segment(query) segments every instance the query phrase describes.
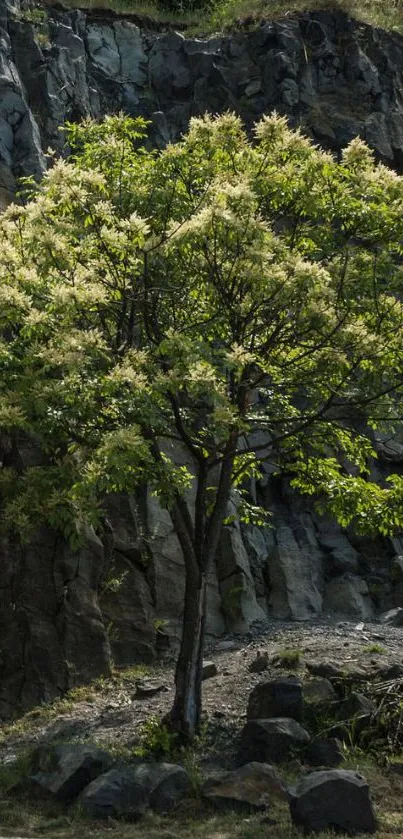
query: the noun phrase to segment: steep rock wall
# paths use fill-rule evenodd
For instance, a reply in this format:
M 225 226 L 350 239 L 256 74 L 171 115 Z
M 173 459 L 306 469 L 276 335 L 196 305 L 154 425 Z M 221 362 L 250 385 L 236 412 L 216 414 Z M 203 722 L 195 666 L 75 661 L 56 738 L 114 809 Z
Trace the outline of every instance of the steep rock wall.
M 43 22 L 33 24 L 19 4 L 0 0 L 0 202 L 4 205 L 13 197 L 19 176 L 43 173 L 46 147 L 62 149 L 63 137 L 59 129 L 65 121 L 121 110 L 151 119 L 151 142 L 161 146 L 180 137 L 192 115 L 229 109 L 239 112 L 249 129 L 262 114 L 276 108 L 324 145 L 336 151 L 360 133 L 384 160 L 400 169 L 403 161 L 403 38 L 354 23 L 343 15 L 315 12 L 222 37 L 190 40 L 174 32 L 143 31 L 132 21 L 105 14 L 47 8 Z M 112 659 L 119 665 L 149 659 L 178 643 L 183 589 L 183 561 L 169 515 L 151 497 L 111 498 L 103 540 L 89 533 L 87 547 L 77 555 L 51 533 L 41 531 L 26 550 L 6 543 L 0 549 L 0 717 L 64 692 L 70 686 L 109 670 Z M 370 619 L 378 608 L 403 604 L 403 544 L 398 540 L 358 540 L 329 521 L 319 518 L 307 502 L 295 496 L 284 482 L 268 473 L 251 489 L 256 499 L 272 512 L 271 526 L 264 530 L 235 523 L 225 529 L 209 585 L 209 635 L 247 631 L 254 622 L 275 618 L 305 620 L 329 613 Z M 402 469 L 403 447 L 395 442 L 381 448 L 382 469 Z M 34 452 L 18 452 L 18 458 L 27 464 Z

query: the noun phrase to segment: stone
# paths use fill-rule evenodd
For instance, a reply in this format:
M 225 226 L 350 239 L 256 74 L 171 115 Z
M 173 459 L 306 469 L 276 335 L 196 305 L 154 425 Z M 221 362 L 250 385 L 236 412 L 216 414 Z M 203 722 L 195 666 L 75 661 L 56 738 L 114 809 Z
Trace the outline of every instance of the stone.
M 216 561 L 218 578 L 222 603 L 228 629 L 235 633 L 245 633 L 255 621 L 263 621 L 267 619 L 267 614 L 257 600 L 254 580 L 247 551 L 243 540 L 240 522 L 236 522 L 223 528 L 220 539 Z M 235 515 L 237 510 L 234 503 L 231 499 L 228 508 L 228 515 Z
M 112 757 L 106 752 L 94 746 L 73 743 L 54 746 L 39 746 L 32 755 L 31 772 L 29 778 L 32 787 L 50 795 L 57 800 L 68 804 L 75 799 L 88 784 L 111 768 L 113 761 Z
M 269 657 L 268 652 L 264 652 L 258 651 L 256 657 L 248 666 L 248 670 L 253 673 L 260 673 L 267 669 L 269 664 Z
M 319 738 L 312 741 L 308 746 L 304 754 L 305 759 L 308 764 L 315 767 L 337 767 L 343 760 L 343 755 L 341 742 L 336 738 L 332 737 L 330 738 Z
M 142 816 L 149 807 L 159 813 L 168 812 L 179 801 L 191 792 L 191 782 L 185 769 L 178 765 L 162 763 L 140 763 L 114 768 L 104 774 L 87 786 L 78 800 L 84 814 L 90 818 L 102 819 L 117 818 L 132 820 Z
M 250 694 L 247 711 L 247 717 L 249 720 L 254 719 L 265 719 L 273 717 L 291 717 L 296 720 L 301 720 L 303 708 L 302 686 L 300 680 L 291 676 L 259 683 Z
M 333 579 L 326 585 L 323 603 L 323 609 L 325 613 L 344 615 L 355 618 L 360 618 L 363 620 L 371 620 L 374 616 L 374 608 L 369 593 L 368 585 L 364 579 L 353 574 L 347 573 Z
M 376 704 L 368 697 L 356 691 L 352 691 L 346 699 L 339 703 L 335 714 L 336 718 L 342 722 L 342 726 L 337 728 L 342 738 L 349 737 L 352 730 L 354 734 L 359 733 L 370 726 L 371 721 L 376 711 Z
M 306 620 L 322 614 L 322 557 L 315 537 L 311 517 L 302 517 L 298 524 L 288 513 L 285 521 L 281 516 L 275 525 L 275 543 L 268 553 L 267 561 L 270 593 L 269 598 L 269 605 L 274 618 Z M 296 530 L 289 523 L 295 524 Z
M 310 741 L 310 737 L 308 733 L 298 722 L 291 718 L 274 718 L 270 719 L 251 720 L 247 722 L 242 730 L 239 754 L 240 763 L 242 764 L 256 761 L 266 763 L 280 763 L 288 759 L 294 752 L 298 751 Z
M 321 660 L 317 661 L 306 661 L 306 667 L 311 675 L 328 679 L 339 679 L 343 677 L 344 671 L 342 667 L 329 660 Z
M 293 787 L 289 789 L 291 818 L 295 825 L 302 828 L 307 832 L 311 831 L 316 832 L 331 830 L 338 832 L 345 832 L 351 835 L 362 833 L 375 833 L 377 825 L 367 783 L 363 777 L 357 773 L 349 770 L 332 769 L 314 772 L 302 779 Z
M 215 677 L 218 673 L 217 667 L 215 663 L 211 661 L 204 661 L 202 669 L 202 681 Z
M 337 699 L 337 695 L 333 686 L 329 680 L 323 677 L 318 676 L 305 680 L 302 684 L 302 692 L 304 704 L 310 707 L 316 707 L 329 704 Z
M 159 693 L 169 691 L 167 684 L 157 679 L 142 679 L 137 682 L 136 689 L 133 699 L 144 699 L 152 697 Z
M 389 681 L 403 678 L 403 664 L 396 663 L 385 665 L 377 670 L 377 674 L 381 679 L 385 681 Z
M 226 773 L 218 778 L 207 779 L 202 788 L 202 795 L 219 809 L 234 809 L 252 812 L 269 808 L 274 797 L 286 800 L 286 788 L 273 767 L 266 763 L 251 762 L 234 771 Z
M 357 572 L 359 567 L 359 556 L 357 550 L 353 547 L 344 533 L 340 531 L 336 524 L 327 518 L 319 521 L 319 543 L 325 554 L 325 559 L 326 569 L 331 574 L 349 572 Z
M 403 626 L 403 607 L 399 607 L 390 610 L 382 615 L 381 614 L 380 620 L 384 625 L 398 627 Z

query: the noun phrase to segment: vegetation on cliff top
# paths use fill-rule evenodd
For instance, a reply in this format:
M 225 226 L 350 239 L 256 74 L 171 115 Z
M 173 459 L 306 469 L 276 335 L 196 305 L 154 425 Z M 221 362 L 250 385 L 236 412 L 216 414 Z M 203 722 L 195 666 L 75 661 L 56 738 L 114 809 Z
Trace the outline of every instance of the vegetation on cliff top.
M 307 10 L 331 9 L 343 10 L 354 18 L 372 25 L 403 33 L 403 0 L 63 0 L 63 5 L 92 9 L 112 9 L 118 13 L 145 16 L 157 22 L 171 22 L 175 25 L 197 31 L 206 33 L 241 25 L 252 25 L 262 19 L 272 19 Z

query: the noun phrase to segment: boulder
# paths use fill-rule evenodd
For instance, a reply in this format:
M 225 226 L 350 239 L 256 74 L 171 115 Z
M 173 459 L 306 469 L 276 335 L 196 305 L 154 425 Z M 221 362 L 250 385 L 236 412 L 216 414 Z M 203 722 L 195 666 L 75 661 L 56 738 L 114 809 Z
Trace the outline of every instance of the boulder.
M 73 801 L 88 784 L 111 768 L 113 760 L 109 754 L 95 746 L 76 744 L 64 744 L 55 746 L 40 746 L 34 752 L 32 758 L 30 781 L 33 787 L 65 803 Z
M 307 832 L 311 831 L 316 832 L 331 830 L 338 832 L 345 832 L 351 835 L 359 833 L 374 833 L 376 829 L 376 820 L 370 797 L 368 785 L 362 776 L 353 771 L 333 769 L 314 772 L 302 779 L 293 787 L 289 790 L 290 810 L 293 823 Z
M 343 754 L 340 741 L 336 738 L 318 738 L 309 744 L 305 752 L 305 759 L 308 764 L 315 767 L 336 767 L 343 761 Z
M 268 668 L 269 660 L 268 652 L 264 652 L 258 651 L 255 660 L 254 658 L 248 667 L 248 670 L 253 673 L 260 673 Z
M 333 686 L 329 680 L 323 677 L 311 677 L 302 683 L 302 691 L 304 704 L 310 708 L 316 708 L 334 702 L 337 698 L 336 692 Z
M 246 723 L 241 733 L 241 739 L 239 753 L 239 759 L 241 764 L 257 761 L 265 763 L 279 763 L 288 759 L 293 752 L 300 750 L 301 746 L 305 746 L 310 740 L 310 735 L 298 722 L 291 718 L 254 719 Z
M 248 720 L 255 719 L 265 719 L 273 717 L 291 717 L 296 720 L 300 720 L 302 716 L 303 706 L 302 686 L 300 680 L 291 676 L 276 679 L 259 683 L 250 694 L 248 703 L 247 716 Z
M 215 663 L 211 661 L 204 661 L 202 669 L 202 680 L 204 681 L 211 678 L 215 677 L 218 673 L 218 669 Z
M 390 610 L 382 615 L 381 615 L 380 620 L 384 625 L 398 627 L 403 626 L 403 607 L 398 607 Z
M 270 805 L 273 798 L 287 799 L 286 788 L 273 767 L 268 764 L 257 762 L 251 762 L 234 771 L 226 773 L 220 777 L 208 779 L 203 786 L 202 795 L 219 809 L 237 809 L 251 811 L 267 809 Z
M 346 699 L 339 703 L 336 712 L 336 718 L 342 722 L 342 727 L 338 726 L 336 730 L 342 738 L 351 733 L 358 734 L 370 725 L 373 716 L 376 711 L 376 705 L 370 698 L 356 691 L 352 691 Z
M 99 777 L 84 790 L 79 799 L 80 806 L 86 816 L 98 819 L 121 818 L 129 821 L 138 818 L 149 808 L 161 813 L 169 811 L 181 799 L 191 792 L 191 782 L 185 769 L 178 765 L 162 763 L 140 763 L 136 765 L 128 765 L 114 768 Z
M 160 680 L 156 679 L 149 679 L 145 678 L 138 681 L 136 685 L 136 690 L 133 699 L 143 699 L 150 698 L 157 694 L 161 692 L 165 692 L 169 690 L 168 686 Z

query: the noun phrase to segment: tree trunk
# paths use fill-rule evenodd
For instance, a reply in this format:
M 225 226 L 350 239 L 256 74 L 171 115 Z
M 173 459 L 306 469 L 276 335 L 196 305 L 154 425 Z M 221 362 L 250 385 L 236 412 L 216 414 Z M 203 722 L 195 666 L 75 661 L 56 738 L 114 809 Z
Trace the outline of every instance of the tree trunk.
M 179 735 L 181 740 L 186 742 L 194 737 L 198 730 L 200 724 L 201 706 L 201 689 L 205 625 L 206 597 L 206 577 L 200 573 L 196 587 L 193 579 L 190 579 L 191 575 L 187 575 L 185 597 L 182 637 L 179 656 L 176 669 L 176 690 L 174 703 L 169 715 L 169 724 Z
M 238 432 L 234 429 L 229 439 L 221 470 L 213 511 L 207 523 L 204 516 L 206 473 L 205 469 L 200 469 L 198 476 L 198 488 L 196 508 L 196 529 L 184 498 L 179 497 L 171 511 L 171 516 L 184 556 L 186 577 L 184 609 L 181 644 L 176 670 L 174 703 L 166 721 L 171 728 L 177 732 L 181 740 L 186 742 L 192 739 L 197 732 L 200 724 L 202 705 L 201 689 L 206 617 L 206 592 L 207 574 L 214 563 L 223 522 L 226 512 L 230 490 L 232 469 Z

